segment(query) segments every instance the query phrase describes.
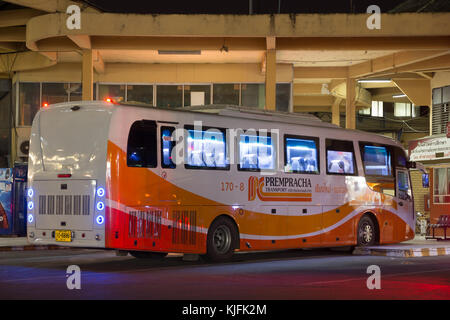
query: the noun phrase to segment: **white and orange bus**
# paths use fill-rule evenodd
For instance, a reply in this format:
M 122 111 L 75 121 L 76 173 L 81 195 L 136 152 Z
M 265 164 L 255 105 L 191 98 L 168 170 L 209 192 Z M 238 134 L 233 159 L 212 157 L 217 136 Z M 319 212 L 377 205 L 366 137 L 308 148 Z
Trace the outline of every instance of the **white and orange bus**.
M 161 257 L 170 252 L 204 254 L 215 261 L 228 260 L 234 251 L 275 250 L 290 248 L 332 247 L 381 244 L 401 242 L 414 237 L 415 218 L 409 173 L 410 164 L 400 144 L 389 138 L 354 130 L 345 130 L 309 115 L 268 112 L 238 107 L 206 107 L 201 111 L 152 108 L 95 101 L 54 104 L 38 112 L 33 122 L 30 144 L 28 179 L 28 240 L 34 244 L 60 244 L 65 246 L 103 248 L 127 251 L 137 257 Z

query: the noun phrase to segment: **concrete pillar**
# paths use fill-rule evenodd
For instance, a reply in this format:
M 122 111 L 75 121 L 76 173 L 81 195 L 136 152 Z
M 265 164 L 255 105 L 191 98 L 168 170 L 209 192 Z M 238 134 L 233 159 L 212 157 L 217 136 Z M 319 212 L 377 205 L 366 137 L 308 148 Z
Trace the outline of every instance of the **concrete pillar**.
M 93 84 L 94 66 L 93 55 L 92 50 L 87 49 L 83 49 L 82 52 L 83 56 L 82 63 L 82 100 L 93 100 L 93 88 L 94 88 Z
M 355 105 L 356 101 L 356 83 L 355 79 L 351 78 L 347 78 L 346 83 L 346 129 L 355 129 L 356 127 L 356 109 Z
M 340 104 L 342 100 L 341 98 L 335 98 L 335 99 L 332 106 L 332 124 L 336 124 L 334 125 L 340 126 Z
M 276 49 L 268 49 L 266 52 L 266 63 L 265 86 L 265 110 L 276 110 Z

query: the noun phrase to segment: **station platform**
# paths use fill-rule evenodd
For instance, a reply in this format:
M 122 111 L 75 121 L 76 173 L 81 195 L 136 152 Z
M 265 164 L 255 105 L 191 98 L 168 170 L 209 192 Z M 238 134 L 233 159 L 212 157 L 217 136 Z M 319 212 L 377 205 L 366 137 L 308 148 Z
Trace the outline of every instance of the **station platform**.
M 427 241 L 424 236 L 417 236 L 412 240 L 411 240 L 396 244 L 390 244 L 365 247 L 356 247 L 353 252 L 354 255 L 374 255 L 378 256 L 401 257 L 422 257 L 433 256 L 450 255 L 450 240 L 442 241 L 428 239 Z

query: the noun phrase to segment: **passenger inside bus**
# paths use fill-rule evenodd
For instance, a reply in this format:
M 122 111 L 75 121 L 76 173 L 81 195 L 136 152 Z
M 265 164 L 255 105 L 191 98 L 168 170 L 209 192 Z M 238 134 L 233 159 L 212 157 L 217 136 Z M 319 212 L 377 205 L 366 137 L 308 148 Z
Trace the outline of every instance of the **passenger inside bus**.
M 349 174 L 353 174 L 354 172 L 352 154 L 351 152 L 347 152 L 339 151 L 328 150 L 327 154 L 328 164 L 328 172 L 330 173 Z
M 290 137 L 285 139 L 286 155 L 285 172 L 297 172 L 314 173 L 318 173 L 317 149 L 315 140 L 309 140 Z

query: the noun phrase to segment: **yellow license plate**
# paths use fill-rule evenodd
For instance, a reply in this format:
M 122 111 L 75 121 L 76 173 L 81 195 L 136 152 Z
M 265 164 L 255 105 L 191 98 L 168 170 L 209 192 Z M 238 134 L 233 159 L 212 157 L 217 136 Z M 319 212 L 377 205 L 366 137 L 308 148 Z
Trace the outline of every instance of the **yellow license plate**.
M 65 242 L 71 242 L 72 238 L 71 237 L 71 231 L 69 230 L 55 230 L 55 239 L 56 241 Z

